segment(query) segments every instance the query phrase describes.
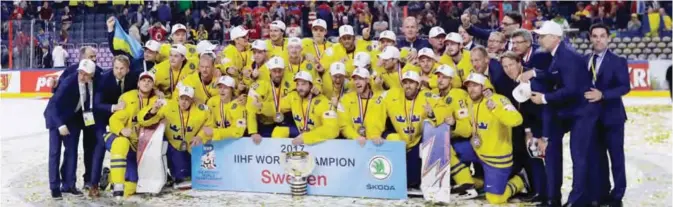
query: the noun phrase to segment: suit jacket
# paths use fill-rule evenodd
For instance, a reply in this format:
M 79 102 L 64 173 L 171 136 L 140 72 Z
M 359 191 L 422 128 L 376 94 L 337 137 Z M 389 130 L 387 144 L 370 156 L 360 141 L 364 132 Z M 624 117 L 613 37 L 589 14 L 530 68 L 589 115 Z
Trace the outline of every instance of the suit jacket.
M 76 74 L 73 76 L 76 76 L 79 65 L 79 64 L 76 63 L 65 68 L 62 73 L 59 77 L 57 86 L 51 89 L 54 94 L 58 87 L 60 87 L 60 86 L 64 79 L 73 74 Z M 93 78 L 94 82 L 101 76 L 103 69 L 97 66 L 96 67 Z
M 137 84 L 139 73 L 134 71 L 130 71 L 124 78 L 124 89 L 120 88 L 116 78 L 114 75 L 112 70 L 109 70 L 102 73 L 100 78 L 99 78 L 96 90 L 97 92 L 94 97 L 94 110 L 96 122 L 102 124 L 103 127 L 109 122 L 109 118 L 112 114 L 111 108 L 113 104 L 119 103 L 117 102 L 122 93 L 132 90 L 137 89 Z
M 423 39 L 419 35 L 413 43 L 407 41 L 405 37 L 398 38 L 397 43 L 397 47 L 399 48 L 408 47 L 412 47 L 416 49 L 417 51 L 425 47 L 432 48 L 427 39 Z
M 78 75 L 72 75 L 65 78 L 56 90 L 53 95 L 49 100 L 48 104 L 43 114 L 45 118 L 47 129 L 54 129 L 66 124 L 71 123 L 79 124 L 83 126 L 82 109 L 75 111 L 75 110 L 80 103 L 80 96 L 78 79 Z M 94 81 L 93 86 L 94 90 L 90 91 L 95 97 L 95 89 L 96 85 Z M 89 95 L 85 98 L 89 99 Z
M 545 51 L 541 51 L 539 50 L 539 46 L 535 44 L 531 46 L 533 51 L 530 58 L 527 60 L 529 61 L 523 60 L 522 65 L 526 68 L 547 69 L 548 69 L 552 61 L 552 58 L 551 53 Z
M 493 85 L 496 93 L 501 94 L 511 100 L 513 100 L 512 93 L 513 89 L 518 85 L 515 81 L 511 79 L 506 75 L 502 66 L 499 61 L 494 59 L 490 59 L 488 66 L 489 67 L 488 72 L 489 79 Z
M 550 81 L 554 88 L 551 92 L 545 93 L 544 97 L 547 102 L 547 107 L 551 108 L 550 112 L 562 118 L 575 118 L 581 116 L 597 116 L 600 109 L 597 104 L 589 103 L 584 97 L 584 93 L 592 88 L 591 73 L 587 68 L 587 64 L 586 59 L 563 42 L 559 45 L 548 70 L 536 69 L 536 79 L 540 79 L 543 81 Z
M 466 32 L 470 35 L 477 38 L 482 40 L 487 41 L 490 36 L 491 33 L 499 30 L 495 30 L 483 29 L 478 27 L 474 25 L 473 25 L 469 27 L 471 28 L 466 29 Z M 511 46 L 511 42 L 509 41 L 509 37 L 507 37 L 505 45 L 505 51 L 509 51 Z
M 630 91 L 630 79 L 628 71 L 627 59 L 617 56 L 608 49 L 605 54 L 601 63 L 598 67 L 598 71 L 595 83 L 595 88 L 602 92 L 603 96 L 602 100 L 598 102 L 601 106 L 602 110 L 600 114 L 600 122 L 605 125 L 620 124 L 624 124 L 627 119 L 622 97 Z M 585 68 L 589 67 L 588 63 L 594 54 L 590 54 L 584 57 L 587 64 Z

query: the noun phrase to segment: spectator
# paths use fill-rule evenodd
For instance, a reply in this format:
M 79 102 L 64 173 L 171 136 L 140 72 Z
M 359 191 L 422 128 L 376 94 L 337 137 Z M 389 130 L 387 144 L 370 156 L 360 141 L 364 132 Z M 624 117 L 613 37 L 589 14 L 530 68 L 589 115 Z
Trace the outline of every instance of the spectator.
M 123 8 L 122 14 L 117 17 L 117 19 L 121 26 L 124 31 L 128 33 L 128 30 L 130 25 L 129 23 L 128 8 Z
M 461 26 L 459 26 L 458 32 L 461 36 L 463 40 L 464 49 L 469 51 L 470 50 L 477 46 L 478 46 L 476 42 L 472 40 L 474 39 L 472 35 L 471 35 Z
M 128 30 L 129 30 L 129 32 L 128 34 L 139 42 L 142 42 L 141 39 L 140 31 L 137 25 L 137 23 L 133 23 L 135 24 L 132 24 Z
M 286 34 L 287 32 L 288 37 L 301 37 L 301 29 L 299 26 L 295 17 L 291 17 L 290 20 L 290 24 L 288 28 Z
M 498 28 L 500 23 L 499 23 L 497 14 L 499 14 L 495 11 L 491 13 L 490 19 L 488 23 L 488 28 L 491 29 L 496 29 Z
M 552 19 L 551 20 L 559 24 L 565 30 L 570 29 L 570 27 L 567 20 L 563 16 L 562 17 L 560 13 L 556 13 L 554 18 Z
M 382 14 L 379 14 L 379 15 L 376 22 L 374 22 L 373 26 L 374 32 L 374 36 L 379 36 L 380 33 L 386 30 L 388 30 L 388 21 L 386 16 Z
M 660 14 L 654 9 L 650 6 L 648 9 L 647 19 L 650 20 L 645 22 L 649 25 L 649 31 L 645 31 L 647 32 L 646 36 L 654 37 L 658 37 L 659 35 L 659 31 L 662 23 Z
M 423 34 L 429 34 L 431 28 L 437 25 L 437 20 L 433 12 L 427 12 L 427 13 L 423 19 L 422 23 L 422 27 L 420 31 L 422 35 Z
M 477 16 L 478 16 L 479 23 L 477 23 L 478 26 L 482 28 L 492 28 L 490 24 L 491 21 L 492 11 L 489 7 L 488 3 L 482 3 L 479 11 Z
M 152 39 L 156 41 L 161 42 L 166 40 L 166 37 L 167 31 L 161 23 L 162 22 L 156 21 L 158 22 L 155 22 L 153 27 L 149 30 L 149 34 L 151 38 Z
M 205 28 L 204 24 L 199 24 L 198 30 L 194 39 L 197 41 L 206 40 L 208 40 L 209 36 L 209 34 L 207 30 Z
M 669 94 L 672 99 L 673 99 L 673 85 L 672 74 L 672 70 L 673 66 L 669 66 L 666 73 L 666 79 L 668 83 L 669 90 Z
M 631 14 L 629 6 L 626 5 L 626 2 L 620 2 L 613 4 L 613 7 L 616 7 L 617 10 L 615 16 L 616 14 L 616 27 L 621 30 L 626 30 L 628 26 L 629 21 L 631 17 L 630 14 Z
M 213 26 L 209 35 L 209 39 L 214 40 L 216 40 L 222 42 L 223 38 L 222 33 L 222 29 L 221 25 L 220 20 L 215 20 Z
M 46 25 L 50 22 L 51 22 L 54 16 L 52 8 L 49 7 L 49 2 L 44 0 L 43 5 L 39 10 L 40 10 L 39 13 L 40 20 L 44 21 L 45 26 Z
M 61 19 L 61 29 L 64 30 L 68 30 L 70 27 L 72 23 L 73 17 L 70 11 L 69 7 L 64 7 L 64 14 L 62 14 Z
M 166 2 L 161 2 L 161 5 L 158 7 L 157 12 L 157 16 L 160 22 L 163 24 L 167 22 L 172 20 L 171 8 L 169 6 Z
M 65 68 L 66 66 L 65 62 L 69 55 L 67 51 L 60 45 L 62 44 L 56 44 L 51 55 L 52 55 L 53 63 L 53 67 L 56 68 Z
M 203 24 L 205 29 L 208 30 L 212 29 L 213 27 L 214 22 L 212 18 L 208 14 L 205 9 L 202 9 L 200 12 L 200 18 L 198 22 L 198 24 Z
M 65 30 L 61 30 L 60 37 L 59 41 L 63 43 L 64 44 L 68 43 L 69 39 L 69 33 Z
M 506 38 L 505 34 L 500 32 L 492 32 L 488 40 L 487 47 L 488 55 L 492 58 L 497 58 L 506 48 L 505 49 Z
M 42 68 L 52 68 L 53 66 L 53 62 L 52 55 L 49 51 L 49 48 L 47 47 L 41 47 L 42 56 L 41 61 L 42 65 L 41 63 Z
M 603 24 L 610 28 L 613 28 L 614 24 L 613 20 L 609 15 L 608 17 L 605 11 L 605 7 L 599 7 L 598 11 L 598 15 L 592 20 L 592 24 L 602 23 Z
M 223 40 L 230 40 L 230 32 L 232 28 L 233 30 L 233 25 L 232 27 L 231 22 L 229 19 L 224 19 L 223 21 L 224 23 L 222 28 L 223 34 Z
M 544 5 L 541 9 L 542 15 L 543 15 L 545 19 L 551 19 L 555 18 L 558 13 L 559 15 L 558 9 L 552 5 L 554 5 L 555 4 L 551 1 L 547 0 L 549 1 L 545 1 Z
M 41 47 L 51 47 L 51 36 L 49 33 L 45 32 L 44 28 L 39 28 L 38 33 L 37 39 L 40 46 Z
M 664 24 L 664 30 L 669 31 L 673 30 L 672 29 L 671 17 L 667 14 L 664 8 L 659 8 L 659 13 L 663 20 Z
M 416 21 L 416 18 L 412 17 L 405 18 L 401 29 L 403 30 L 404 36 L 402 39 L 398 39 L 397 44 L 398 48 L 410 47 L 419 50 L 425 47 L 430 47 L 428 41 L 419 37 L 418 36 L 418 25 Z M 411 57 L 408 59 L 412 59 L 416 57 Z

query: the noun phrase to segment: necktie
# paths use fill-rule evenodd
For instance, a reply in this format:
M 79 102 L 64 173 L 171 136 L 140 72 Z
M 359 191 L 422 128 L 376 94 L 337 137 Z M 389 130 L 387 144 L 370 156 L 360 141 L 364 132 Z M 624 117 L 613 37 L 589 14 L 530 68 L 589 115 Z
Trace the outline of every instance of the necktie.
M 594 54 L 592 58 L 592 62 L 590 70 L 591 70 L 593 81 L 595 82 L 597 78 L 597 70 L 596 66 L 597 64 L 597 60 L 599 56 L 596 54 Z
M 84 111 L 90 111 L 90 93 L 89 89 L 88 84 L 85 84 L 85 91 L 86 91 L 85 95 L 84 99 L 85 97 L 84 105 L 83 107 Z
M 119 86 L 121 92 L 123 93 L 124 90 L 123 81 L 121 80 L 116 81 L 118 82 L 118 86 Z

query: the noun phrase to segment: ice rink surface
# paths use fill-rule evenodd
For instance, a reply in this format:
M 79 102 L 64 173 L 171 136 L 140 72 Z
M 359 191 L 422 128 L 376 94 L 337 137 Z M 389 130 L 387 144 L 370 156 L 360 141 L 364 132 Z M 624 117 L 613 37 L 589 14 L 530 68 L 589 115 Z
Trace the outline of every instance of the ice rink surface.
M 108 206 L 113 205 L 110 198 L 110 193 L 105 193 L 102 198 L 94 200 L 84 197 L 77 198 L 65 193 L 63 201 L 53 201 L 49 196 L 47 163 L 48 157 L 48 134 L 42 114 L 48 100 L 24 99 L 1 99 L 0 104 L 0 146 L 2 158 L 1 163 L 1 206 Z M 625 98 L 629 120 L 627 122 L 625 144 L 628 187 L 624 201 L 625 206 L 671 206 L 672 188 L 671 101 L 667 98 Z M 138 195 L 128 199 L 123 206 L 341 206 L 432 206 L 418 198 L 406 200 L 388 200 L 310 196 L 297 201 L 286 195 L 205 191 L 191 191 L 169 192 L 156 197 Z M 570 189 L 572 168 L 566 136 L 564 151 L 564 183 L 563 187 L 564 201 Z M 469 206 L 480 206 L 486 203 L 483 197 L 474 200 L 451 203 L 452 205 Z M 80 146 L 77 187 L 81 189 L 83 169 L 82 152 Z

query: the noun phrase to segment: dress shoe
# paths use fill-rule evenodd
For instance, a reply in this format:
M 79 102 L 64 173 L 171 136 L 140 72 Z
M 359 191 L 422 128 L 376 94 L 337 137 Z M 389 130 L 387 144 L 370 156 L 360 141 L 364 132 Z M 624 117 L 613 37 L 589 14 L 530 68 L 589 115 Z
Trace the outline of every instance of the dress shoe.
M 75 196 L 83 196 L 83 193 L 76 188 L 72 187 L 74 188 L 66 189 L 61 189 L 62 194 L 63 193 L 67 193 L 71 194 Z
M 62 200 L 63 198 L 62 199 L 62 194 L 60 190 L 61 189 L 52 189 L 51 191 L 51 195 L 52 199 L 57 200 Z

